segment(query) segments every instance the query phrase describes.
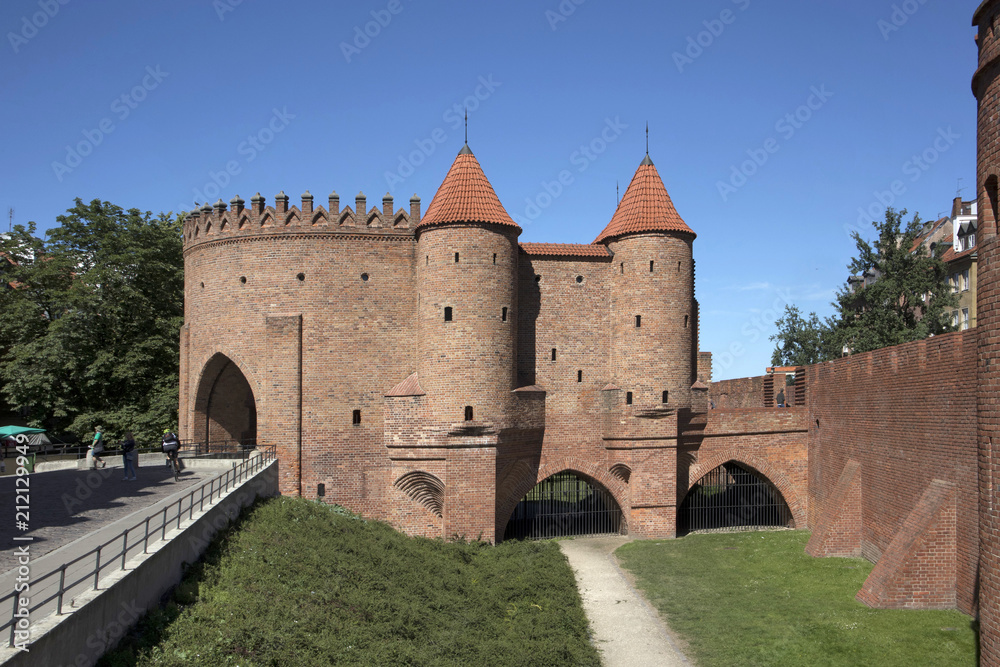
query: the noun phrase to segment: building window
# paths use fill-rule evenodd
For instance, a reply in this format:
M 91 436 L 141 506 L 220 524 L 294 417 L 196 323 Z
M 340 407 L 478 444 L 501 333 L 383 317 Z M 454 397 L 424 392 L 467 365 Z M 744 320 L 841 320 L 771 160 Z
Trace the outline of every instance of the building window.
M 958 273 L 951 275 L 949 280 L 953 293 L 957 293 L 959 291 L 958 278 Z
M 635 327 L 639 328 L 640 326 L 641 328 L 641 315 L 636 315 L 635 318 Z
M 959 313 L 957 310 L 952 312 L 952 326 L 957 328 L 959 324 Z
M 582 370 L 578 370 L 577 378 L 577 382 L 579 383 L 582 382 L 583 375 L 583 371 Z
M 686 315 L 684 317 L 684 327 L 685 329 L 688 327 L 688 323 L 689 317 L 690 316 Z
M 654 260 L 650 260 L 649 267 L 649 269 L 651 273 L 654 272 Z
M 455 263 L 459 263 L 459 253 L 457 252 L 455 253 L 454 254 L 454 259 Z
M 623 261 L 620 265 L 620 270 L 621 274 L 624 274 L 624 265 Z
M 493 253 L 493 262 L 494 266 L 496 264 L 497 254 L 495 253 Z
M 557 349 L 552 347 L 551 352 L 551 361 L 556 361 L 557 355 Z
M 962 291 L 968 291 L 970 288 L 970 278 L 969 269 L 965 269 L 962 273 L 962 277 L 961 279 L 962 283 L 961 288 L 962 286 Z
M 501 312 L 502 318 L 502 322 L 506 322 L 507 320 L 508 307 L 502 307 L 502 314 Z
M 666 404 L 667 402 L 668 404 L 669 393 L 666 389 L 662 393 L 662 403 Z
M 453 312 L 452 307 L 444 307 L 444 321 L 449 322 L 453 321 Z
M 325 484 L 320 482 L 317 486 L 317 496 L 321 498 L 325 496 Z
M 626 404 L 630 406 L 633 402 L 633 393 L 631 392 L 627 392 L 626 395 Z
M 464 417 L 465 421 L 473 421 L 473 406 L 465 406 L 464 413 Z
M 361 423 L 361 409 L 354 409 L 352 415 L 352 424 L 357 425 Z
M 961 312 L 962 312 L 961 326 L 961 330 L 965 330 L 969 329 L 969 308 L 963 308 Z

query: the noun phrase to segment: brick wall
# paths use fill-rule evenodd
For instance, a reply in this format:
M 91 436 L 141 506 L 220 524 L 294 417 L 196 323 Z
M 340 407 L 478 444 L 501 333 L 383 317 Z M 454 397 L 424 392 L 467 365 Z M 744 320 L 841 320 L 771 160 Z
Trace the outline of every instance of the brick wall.
M 973 22 L 978 28 L 979 62 L 972 86 L 978 105 L 977 163 L 978 228 L 977 235 L 978 256 L 977 277 L 978 388 L 977 401 L 978 425 L 980 525 L 980 570 L 979 574 L 980 648 L 981 662 L 985 665 L 1000 665 L 1000 505 L 997 501 L 995 480 L 1000 472 L 1000 460 L 994 444 L 1000 436 L 1000 418 L 996 409 L 1000 392 L 1000 310 L 1000 264 L 997 236 L 998 178 L 1000 174 L 1000 128 L 997 124 L 1000 64 L 1000 42 L 997 38 L 996 23 L 1000 8 L 1000 1 L 987 0 L 977 9 Z
M 858 551 L 871 562 L 878 562 L 890 550 L 891 571 L 875 573 L 867 589 L 883 591 L 867 595 L 865 601 L 886 600 L 893 606 L 920 606 L 914 598 L 901 603 L 900 582 L 893 593 L 886 581 L 904 582 L 910 592 L 941 588 L 927 569 L 913 565 L 934 557 L 954 584 L 953 601 L 965 613 L 974 613 L 978 547 L 976 415 L 976 340 L 974 331 L 951 334 L 807 367 L 808 407 L 810 422 L 809 447 L 809 525 L 822 526 L 840 522 L 840 529 L 828 532 L 831 541 L 852 530 L 859 535 Z M 901 531 L 903 525 L 925 525 L 948 519 L 933 515 L 923 523 L 917 520 L 930 501 L 921 502 L 930 487 L 940 482 L 955 485 L 952 546 L 937 545 L 937 552 L 921 552 L 919 531 L 906 538 Z M 843 473 L 848 466 L 857 466 L 861 487 L 849 490 Z M 851 549 L 851 545 L 810 544 L 811 553 Z M 844 504 L 861 498 L 861 512 Z M 941 606 L 941 597 L 925 600 L 926 606 Z
M 743 378 L 711 382 L 709 395 L 710 400 L 714 401 L 716 409 L 745 408 L 755 408 L 764 406 L 764 375 L 755 377 Z

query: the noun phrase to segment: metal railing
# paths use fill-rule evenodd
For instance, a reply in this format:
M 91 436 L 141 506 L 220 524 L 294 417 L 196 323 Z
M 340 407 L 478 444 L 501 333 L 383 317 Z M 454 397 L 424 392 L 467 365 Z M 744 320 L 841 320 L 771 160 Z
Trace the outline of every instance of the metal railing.
M 54 609 L 46 614 L 62 614 L 65 599 L 92 590 L 98 590 L 102 573 L 123 570 L 129 558 L 140 553 L 147 554 L 150 545 L 166 539 L 167 529 L 180 528 L 184 518 L 192 519 L 196 507 L 201 511 L 226 492 L 268 465 L 277 457 L 275 444 L 259 448 L 261 456 L 248 458 L 220 475 L 200 485 L 166 507 L 93 549 L 40 576 L 31 571 L 29 616 L 55 601 Z M 9 626 L 9 646 L 15 646 L 16 614 L 24 607 L 19 607 L 19 597 L 26 593 L 13 592 L 0 599 L 0 610 L 13 605 L 11 615 L 0 628 L 0 633 Z
M 682 503 L 678 512 L 678 535 L 684 535 L 694 531 L 751 530 L 767 527 L 789 527 L 793 525 L 792 515 L 779 490 L 762 475 L 734 462 L 729 462 L 710 471 L 693 486 Z
M 621 511 L 613 496 L 605 489 L 570 472 L 561 472 L 544 480 L 537 485 L 518 503 L 507 524 L 503 539 L 542 539 L 559 537 L 608 534 L 619 534 L 625 527 Z

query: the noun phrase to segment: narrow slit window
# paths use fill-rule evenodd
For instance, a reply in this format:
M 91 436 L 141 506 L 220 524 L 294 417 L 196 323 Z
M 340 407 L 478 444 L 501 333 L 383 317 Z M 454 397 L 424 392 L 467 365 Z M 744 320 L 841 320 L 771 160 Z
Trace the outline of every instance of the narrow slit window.
M 454 255 L 454 259 L 455 263 L 459 263 L 459 258 L 460 256 L 458 252 L 457 251 Z
M 635 318 L 635 327 L 639 328 L 640 326 L 641 328 L 641 315 L 636 315 Z
M 493 253 L 493 262 L 494 266 L 496 264 L 497 254 L 495 253 Z
M 624 274 L 624 265 L 623 261 L 620 265 L 620 268 L 621 274 Z
M 502 318 L 502 322 L 506 322 L 507 321 L 508 309 L 507 307 L 502 307 L 502 314 L 501 312 Z
M 633 401 L 633 393 L 631 392 L 627 392 L 626 395 L 626 404 L 628 405 L 632 405 Z
M 662 403 L 666 404 L 667 403 L 668 403 L 669 396 L 669 392 L 665 389 L 662 393 Z
M 465 421 L 473 421 L 473 406 L 465 406 L 464 411 L 464 417 Z
M 317 486 L 317 496 L 321 498 L 325 496 L 325 484 L 320 482 Z
M 688 323 L 689 317 L 690 316 L 686 315 L 684 317 L 684 327 L 685 329 L 688 327 Z
M 578 383 L 582 382 L 583 376 L 583 372 L 582 370 L 578 370 L 577 377 L 577 381 Z
M 677 272 L 679 273 L 681 269 L 681 261 L 678 261 L 677 264 Z
M 551 359 L 552 361 L 556 361 L 557 355 L 557 349 L 552 347 L 551 352 Z
M 352 424 L 357 425 L 361 423 L 361 409 L 354 409 L 352 415 Z
M 649 269 L 651 273 L 654 272 L 654 260 L 650 260 L 649 267 Z
M 444 321 L 449 322 L 453 321 L 453 312 L 452 307 L 444 307 Z
M 425 265 L 429 265 L 429 255 L 428 255 L 426 256 L 425 257 Z

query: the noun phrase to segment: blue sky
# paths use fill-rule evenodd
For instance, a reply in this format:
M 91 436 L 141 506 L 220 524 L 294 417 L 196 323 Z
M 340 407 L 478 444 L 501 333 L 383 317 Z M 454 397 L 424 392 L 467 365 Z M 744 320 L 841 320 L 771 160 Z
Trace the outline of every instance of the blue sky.
M 334 188 L 348 204 L 361 189 L 372 206 L 389 190 L 400 208 L 415 191 L 427 206 L 464 140 L 458 110 L 469 106 L 469 142 L 507 209 L 524 228 L 521 241 L 589 243 L 602 231 L 645 153 L 645 123 L 650 126 L 650 153 L 680 214 L 696 232 L 697 294 L 702 309 L 701 348 L 715 354 L 715 380 L 761 374 L 770 361 L 774 323 L 787 302 L 825 316 L 855 248 L 848 231 L 858 228 L 871 238 L 871 222 L 889 202 L 927 219 L 948 213 L 960 181 L 965 199 L 975 198 L 975 104 L 969 84 L 977 61 L 971 17 L 980 0 L 846 0 L 834 3 L 743 0 L 609 2 L 602 0 L 476 2 L 396 0 L 274 3 L 261 0 L 108 0 L 6 0 L 0 7 L 0 126 L 5 128 L 0 171 L 0 208 L 15 208 L 15 224 L 34 220 L 44 230 L 80 196 L 156 212 L 179 211 L 210 200 L 288 193 L 294 204 L 308 188 L 321 203 Z M 568 186 L 555 185 L 564 169 L 572 177 Z

